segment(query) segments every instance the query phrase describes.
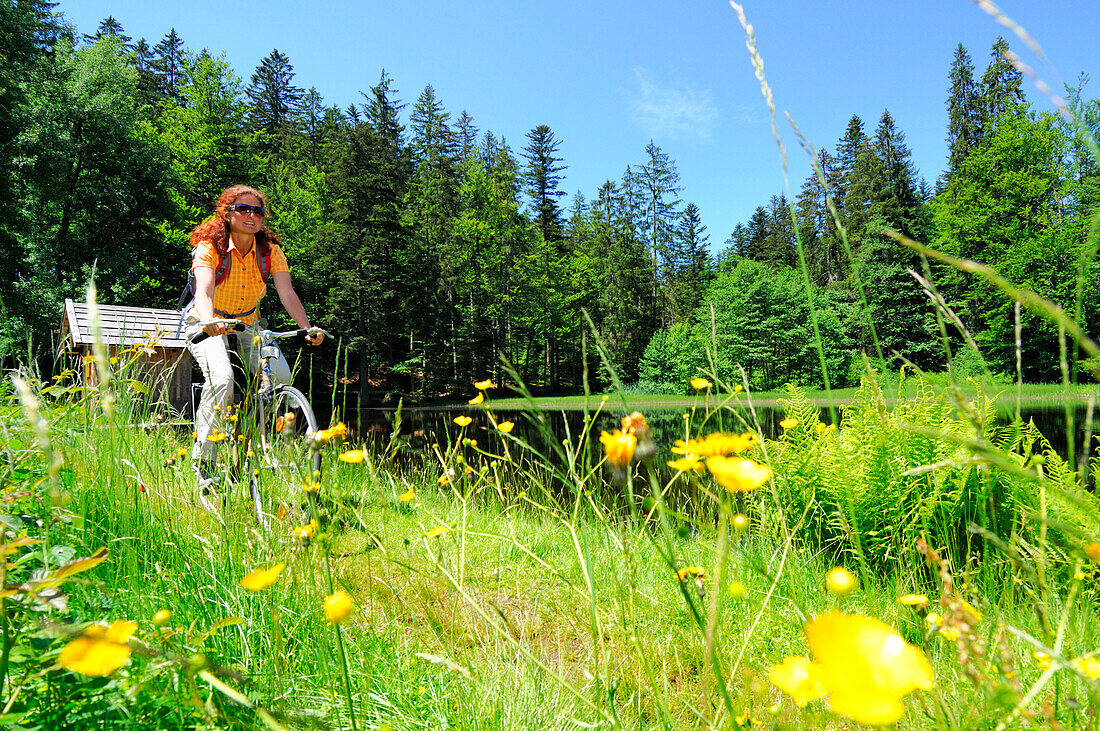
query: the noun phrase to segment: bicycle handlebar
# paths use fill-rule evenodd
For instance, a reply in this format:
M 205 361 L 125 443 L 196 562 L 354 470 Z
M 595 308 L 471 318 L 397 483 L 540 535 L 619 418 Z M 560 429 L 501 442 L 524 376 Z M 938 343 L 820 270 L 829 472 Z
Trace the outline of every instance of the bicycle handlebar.
M 285 331 L 274 331 L 258 328 L 247 324 L 237 319 L 227 319 L 223 318 L 205 321 L 197 323 L 198 326 L 204 328 L 209 325 L 224 324 L 227 332 L 250 332 L 261 337 L 270 337 L 276 339 L 281 339 L 293 337 L 303 337 L 319 333 L 331 337 L 330 333 L 319 327 L 302 328 Z M 189 340 L 193 344 L 197 344 L 212 336 L 204 332 L 200 332 Z

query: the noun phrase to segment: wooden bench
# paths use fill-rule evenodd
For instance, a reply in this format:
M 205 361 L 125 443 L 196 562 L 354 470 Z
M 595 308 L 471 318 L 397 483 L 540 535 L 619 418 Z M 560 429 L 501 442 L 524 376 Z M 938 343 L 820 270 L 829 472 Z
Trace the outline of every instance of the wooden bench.
M 177 332 L 181 313 L 177 310 L 98 305 L 101 336 L 111 358 L 122 357 L 132 364 L 127 372 L 127 378 L 140 380 L 149 386 L 151 399 L 169 405 L 177 417 L 192 419 L 192 383 L 193 361 L 182 334 Z M 86 384 L 94 384 L 98 381 L 94 362 L 89 357 L 93 352 L 94 337 L 88 303 L 66 299 L 61 331 L 63 346 L 78 359 L 80 372 Z

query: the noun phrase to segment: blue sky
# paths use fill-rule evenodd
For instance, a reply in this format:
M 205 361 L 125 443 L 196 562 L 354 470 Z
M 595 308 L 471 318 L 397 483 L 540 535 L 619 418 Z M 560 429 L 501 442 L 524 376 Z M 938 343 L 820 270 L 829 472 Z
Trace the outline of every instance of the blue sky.
M 464 3 L 417 0 L 377 2 L 279 0 L 235 5 L 204 0 L 166 4 L 135 0 L 61 0 L 58 8 L 81 32 L 92 33 L 102 18 L 112 14 L 134 39 L 144 37 L 154 46 L 173 26 L 189 48 L 223 54 L 246 83 L 262 58 L 276 48 L 291 58 L 299 87 L 316 87 L 327 104 L 356 104 L 386 69 L 409 108 L 428 83 L 455 119 L 465 109 L 481 129 L 504 137 L 518 154 L 530 128 L 547 123 L 560 141 L 565 165 L 565 202 L 578 190 L 590 199 L 605 180 L 618 180 L 628 166 L 643 163 L 645 146 L 651 139 L 673 158 L 681 177 L 681 199 L 698 204 L 713 247 L 719 249 L 734 227 L 785 187 L 777 148 L 735 11 L 723 0 L 517 2 L 498 0 Z M 1084 71 L 1093 78 L 1084 96 L 1100 97 L 1100 2 L 1005 0 L 999 7 L 1040 42 L 1054 71 L 970 0 L 787 2 L 745 0 L 745 13 L 754 27 L 788 152 L 791 186 L 795 194 L 810 170 L 808 161 L 782 116 L 787 111 L 816 147 L 833 149 L 852 114 L 859 114 L 870 133 L 887 107 L 905 136 L 921 176 L 932 184 L 946 162 L 946 89 L 954 49 L 961 41 L 971 54 L 980 77 L 996 36 L 1005 35 L 1016 52 L 1057 90 Z M 1039 110 L 1051 107 L 1029 82 L 1027 94 Z

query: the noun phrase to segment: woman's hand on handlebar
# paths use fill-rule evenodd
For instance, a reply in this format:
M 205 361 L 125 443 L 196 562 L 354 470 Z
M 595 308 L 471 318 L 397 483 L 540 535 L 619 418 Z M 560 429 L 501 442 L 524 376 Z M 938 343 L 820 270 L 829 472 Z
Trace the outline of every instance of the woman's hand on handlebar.
M 305 339 L 313 346 L 319 346 L 323 341 L 326 333 L 318 328 L 311 328 L 311 332 L 305 335 Z
M 202 325 L 202 333 L 207 337 L 214 337 L 233 332 L 239 332 L 244 325 L 240 320 L 234 319 L 213 319 L 197 323 Z
M 228 331 L 226 325 L 220 322 L 216 322 L 207 325 L 203 328 L 203 332 L 210 337 L 214 337 L 222 335 Z

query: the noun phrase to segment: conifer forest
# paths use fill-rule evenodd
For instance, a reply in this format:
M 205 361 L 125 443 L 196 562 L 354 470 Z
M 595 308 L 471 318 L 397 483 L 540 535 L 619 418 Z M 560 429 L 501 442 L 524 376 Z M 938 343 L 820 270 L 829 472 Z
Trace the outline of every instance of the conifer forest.
M 1058 327 L 1026 310 L 1021 313 L 985 279 L 964 275 L 883 235 L 887 228 L 949 255 L 989 265 L 1006 279 L 1059 305 L 1094 338 L 1100 337 L 1100 271 L 1087 244 L 1100 198 L 1100 169 L 1083 140 L 1100 132 L 1100 107 L 1083 78 L 1064 93 L 1081 124 L 1028 104 L 1021 74 L 1005 59 L 1006 41 L 984 50 L 958 47 L 944 85 L 949 159 L 932 180 L 914 167 L 904 132 L 886 108 L 877 119 L 851 118 L 834 145 L 815 151 L 813 174 L 799 184 L 793 201 L 777 192 L 731 231 L 706 231 L 698 206 L 683 198 L 675 160 L 652 141 L 624 171 L 611 171 L 599 189 L 571 195 L 561 185 L 568 166 L 554 129 L 534 118 L 524 139 L 505 140 L 462 109 L 462 99 L 441 100 L 431 86 L 411 91 L 383 69 L 355 104 L 333 106 L 294 71 L 293 60 L 274 48 L 256 69 L 235 69 L 222 49 L 193 50 L 174 30 L 160 39 L 133 39 L 113 16 L 85 35 L 65 23 L 47 1 L 0 2 L 0 254 L 10 275 L 0 278 L 3 361 L 50 359 L 64 298 L 82 299 L 94 274 L 101 303 L 173 308 L 189 266 L 188 233 L 211 212 L 212 198 L 228 184 L 244 182 L 265 190 L 300 294 L 315 321 L 342 341 L 349 377 L 369 390 L 430 397 L 487 376 L 500 379 L 505 359 L 528 384 L 547 392 L 578 390 L 587 368 L 593 387 L 602 385 L 601 347 L 623 381 L 654 390 L 683 390 L 713 349 L 715 373 L 731 376 L 739 363 L 756 388 L 822 385 L 822 364 L 834 387 L 858 383 L 864 357 L 942 372 L 947 360 L 932 297 L 941 297 L 956 317 L 943 326 L 952 343 L 973 337 L 983 356 L 967 351 L 959 366 L 1015 374 L 1018 336 L 1025 380 L 1042 383 L 1061 379 Z

